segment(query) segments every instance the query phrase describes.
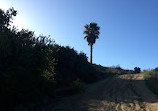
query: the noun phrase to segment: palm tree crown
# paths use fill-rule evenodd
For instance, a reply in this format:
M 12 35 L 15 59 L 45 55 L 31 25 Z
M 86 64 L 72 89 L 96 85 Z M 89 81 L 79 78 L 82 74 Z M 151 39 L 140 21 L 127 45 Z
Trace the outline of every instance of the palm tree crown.
M 96 39 L 100 38 L 99 37 L 99 32 L 100 34 L 99 29 L 101 28 L 97 26 L 97 23 L 91 22 L 90 22 L 89 26 L 88 24 L 84 26 L 85 28 L 85 30 L 83 34 L 85 34 L 87 35 L 83 38 L 87 40 L 88 44 L 89 45 L 93 45 L 95 43 Z

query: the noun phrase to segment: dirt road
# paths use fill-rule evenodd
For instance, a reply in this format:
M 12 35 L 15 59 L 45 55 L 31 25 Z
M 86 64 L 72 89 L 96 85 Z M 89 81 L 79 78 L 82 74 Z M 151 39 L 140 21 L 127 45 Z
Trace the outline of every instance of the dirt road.
M 46 111 L 158 111 L 158 97 L 155 95 L 150 91 L 148 89 L 145 84 L 143 79 L 143 75 L 139 74 L 126 74 L 128 75 L 123 75 L 112 77 L 110 77 L 104 80 L 97 83 L 92 84 L 89 86 L 87 88 L 83 93 L 69 97 L 63 99 L 54 105 L 51 105 L 44 109 Z

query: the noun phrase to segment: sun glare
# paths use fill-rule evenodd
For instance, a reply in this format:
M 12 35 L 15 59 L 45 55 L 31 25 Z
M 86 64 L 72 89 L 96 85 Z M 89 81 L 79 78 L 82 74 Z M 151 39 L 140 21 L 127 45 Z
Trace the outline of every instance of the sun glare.
M 17 16 L 13 18 L 13 23 L 10 25 L 17 27 L 20 31 L 22 28 L 26 28 L 21 20 L 18 16 L 17 14 Z M 12 7 L 9 3 L 1 1 L 0 2 L 0 8 L 5 11 Z
M 23 28 L 25 28 L 25 27 L 18 17 L 15 17 L 13 20 L 13 21 L 12 25 L 16 27 L 20 30 Z

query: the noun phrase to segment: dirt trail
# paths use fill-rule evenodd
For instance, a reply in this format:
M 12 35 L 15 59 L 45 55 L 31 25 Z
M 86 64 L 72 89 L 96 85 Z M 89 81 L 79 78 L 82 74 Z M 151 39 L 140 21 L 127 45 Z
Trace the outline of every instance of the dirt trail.
M 150 91 L 148 89 L 145 84 L 143 79 L 143 75 L 139 74 L 126 74 L 128 75 L 123 75 L 112 77 L 110 77 L 104 80 L 94 84 L 88 86 L 86 90 L 81 94 L 65 98 L 60 101 L 54 105 L 51 105 L 47 107 L 44 111 L 158 111 L 158 97 L 155 95 Z

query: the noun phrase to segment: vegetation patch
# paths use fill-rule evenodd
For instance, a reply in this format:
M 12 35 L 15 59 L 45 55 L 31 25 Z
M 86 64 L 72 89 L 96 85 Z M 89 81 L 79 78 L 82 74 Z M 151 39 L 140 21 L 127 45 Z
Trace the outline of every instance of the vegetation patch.
M 143 72 L 146 83 L 149 89 L 154 93 L 158 95 L 158 86 L 157 88 L 158 80 L 158 72 L 155 68 L 154 70 L 145 71 Z

